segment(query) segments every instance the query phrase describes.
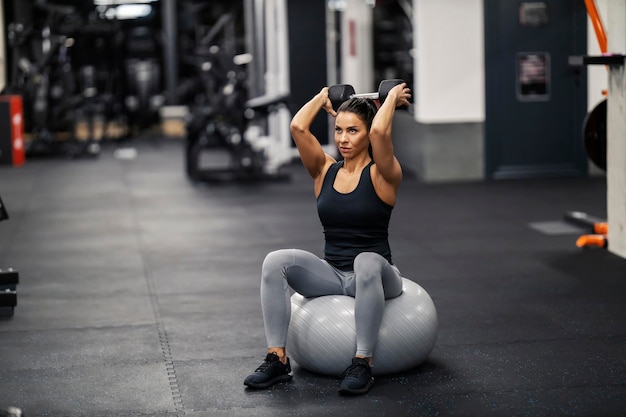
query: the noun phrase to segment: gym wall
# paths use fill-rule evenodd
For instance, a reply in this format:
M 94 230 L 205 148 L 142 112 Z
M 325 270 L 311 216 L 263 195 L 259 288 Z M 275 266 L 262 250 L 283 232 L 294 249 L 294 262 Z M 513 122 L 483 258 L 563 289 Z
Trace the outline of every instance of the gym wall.
M 414 109 L 413 120 L 406 115 L 401 115 L 402 130 L 397 131 L 395 144 L 404 166 L 425 182 L 479 180 L 484 178 L 484 102 L 485 98 L 484 73 L 483 0 L 421 0 L 413 3 L 414 69 L 413 91 L 414 97 Z
M 401 123 L 406 125 L 397 141 L 397 149 L 404 159 L 404 164 L 420 178 L 426 182 L 480 180 L 485 179 L 484 123 L 485 119 L 484 16 L 484 0 L 421 0 L 413 3 L 414 20 L 415 76 L 413 85 L 415 105 L 414 121 L 402 116 Z M 588 109 L 593 108 L 602 98 L 602 91 L 607 88 L 607 70 L 600 66 L 588 66 L 587 70 L 588 82 Z M 594 31 L 588 23 L 588 54 L 592 55 L 600 53 Z M 607 4 L 612 0 L 595 0 L 605 23 L 607 18 Z M 602 175 L 590 165 L 590 174 Z
M 323 86 L 327 85 L 326 62 L 326 0 L 289 0 L 287 4 L 289 44 L 290 99 L 289 109 L 291 114 L 295 114 L 299 108 L 318 92 Z M 328 120 L 321 112 L 316 118 L 310 129 L 323 144 L 328 143 Z
M 4 21 L 4 2 L 0 2 L 0 92 L 5 88 L 7 79 L 6 70 L 7 66 L 5 55 L 6 57 L 6 51 L 5 47 L 6 43 L 5 35 L 6 31 Z
M 444 2 L 436 0 L 420 0 L 414 6 L 415 47 L 419 56 L 415 62 L 416 72 L 416 99 L 417 105 L 415 117 L 419 123 L 450 123 L 483 122 L 485 118 L 484 107 L 484 58 L 483 17 L 482 0 L 448 0 Z
M 373 31 L 372 22 L 373 14 L 372 7 L 362 0 L 346 0 L 345 7 L 341 20 L 341 83 L 351 84 L 357 93 L 376 91 L 377 85 L 374 85 L 374 77 L 373 70 L 374 66 L 373 55 Z

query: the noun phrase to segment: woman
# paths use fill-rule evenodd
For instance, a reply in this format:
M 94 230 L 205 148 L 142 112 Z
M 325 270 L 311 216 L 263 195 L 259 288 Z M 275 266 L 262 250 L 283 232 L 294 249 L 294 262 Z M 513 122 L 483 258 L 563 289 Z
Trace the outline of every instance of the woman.
M 372 99 L 354 98 L 345 101 L 335 113 L 328 96 L 328 87 L 324 88 L 300 109 L 293 117 L 290 128 L 304 166 L 313 179 L 318 211 L 325 235 L 325 253 L 323 259 L 309 252 L 296 249 L 284 249 L 271 252 L 265 258 L 262 269 L 261 299 L 268 351 L 265 361 L 243 383 L 250 388 L 267 388 L 277 383 L 291 381 L 292 373 L 285 347 L 291 310 L 289 287 L 306 297 L 340 294 L 354 297 L 357 347 L 354 357 L 342 376 L 339 389 L 340 394 L 364 394 L 372 387 L 371 361 L 381 322 L 385 300 L 401 295 L 402 281 L 399 271 L 392 262 L 388 236 L 388 225 L 402 175 L 400 164 L 394 155 L 391 137 L 393 119 L 396 107 L 409 105 L 410 89 L 403 83 L 391 89 L 379 109 Z M 310 129 L 313 120 L 322 108 L 335 118 L 335 141 L 342 158 L 339 162 L 326 153 Z

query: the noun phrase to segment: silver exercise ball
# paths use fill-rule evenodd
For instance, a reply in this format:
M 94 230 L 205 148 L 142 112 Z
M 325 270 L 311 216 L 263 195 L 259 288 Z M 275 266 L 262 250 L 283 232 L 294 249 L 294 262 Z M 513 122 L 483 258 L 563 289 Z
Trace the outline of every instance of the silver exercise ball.
M 354 298 L 341 295 L 332 295 L 313 298 L 306 298 L 296 293 L 291 297 L 292 311 L 287 343 L 287 353 L 298 365 L 310 371 L 327 375 L 339 375 L 349 366 L 356 351 L 356 336 L 354 314 Z M 377 343 L 373 354 L 372 371 L 373 375 L 386 375 L 410 370 L 423 362 L 432 351 L 437 337 L 438 325 L 437 311 L 429 294 L 420 286 L 411 280 L 403 278 L 403 294 L 386 302 Z

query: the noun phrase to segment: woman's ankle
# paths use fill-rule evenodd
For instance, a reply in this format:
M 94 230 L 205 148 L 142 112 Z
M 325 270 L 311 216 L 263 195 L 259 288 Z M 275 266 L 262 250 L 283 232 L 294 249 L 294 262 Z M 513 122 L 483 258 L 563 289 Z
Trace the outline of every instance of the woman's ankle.
M 268 349 L 268 353 L 274 353 L 278 356 L 281 363 L 286 364 L 287 361 L 286 350 L 285 348 L 277 347 L 273 347 Z
M 355 355 L 355 358 L 363 359 L 367 360 L 368 364 L 371 366 L 372 366 L 372 357 L 365 356 L 359 355 Z

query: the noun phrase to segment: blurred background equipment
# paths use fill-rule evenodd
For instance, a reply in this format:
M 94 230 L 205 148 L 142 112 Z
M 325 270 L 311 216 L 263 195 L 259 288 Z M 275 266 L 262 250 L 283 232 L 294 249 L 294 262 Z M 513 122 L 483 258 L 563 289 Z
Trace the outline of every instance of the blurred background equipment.
M 202 30 L 202 22 L 196 21 L 194 25 L 195 39 L 185 53 L 183 61 L 189 66 L 191 75 L 181 85 L 181 98 L 193 93 L 186 129 L 186 172 L 192 180 L 213 180 L 227 177 L 239 179 L 283 178 L 282 167 L 291 161 L 291 137 L 288 129 L 290 116 L 287 106 L 289 91 L 286 2 L 279 0 L 259 1 L 244 1 L 242 6 L 220 15 L 215 24 Z M 195 5 L 195 11 L 208 7 L 204 2 Z M 215 11 L 215 5 L 211 5 L 211 10 Z
M 13 0 L 7 3 L 6 14 L 10 55 L 7 60 L 10 78 L 2 94 L 22 96 L 24 111 L 25 148 L 27 156 L 98 156 L 102 140 L 120 140 L 126 144 L 135 137 L 159 137 L 176 136 L 185 139 L 186 174 L 193 180 L 215 179 L 226 175 L 239 179 L 284 178 L 283 166 L 292 160 L 294 152 L 288 127 L 291 115 L 288 106 L 290 92 L 287 1 L 283 0 L 242 1 L 155 0 Z
M 8 212 L 2 201 L 2 200 L 0 196 L 0 221 L 7 220 L 9 217 Z
M 20 166 L 24 164 L 25 160 L 24 144 L 23 109 L 22 97 L 18 95 L 0 95 L 0 132 L 3 132 L 0 136 L 0 165 L 5 165 Z
M 17 299 L 16 286 L 19 281 L 19 274 L 11 268 L 5 270 L 0 267 L 0 317 L 11 317 L 14 313 L 14 309 L 17 304 Z M 7 220 L 9 217 L 8 212 L 2 201 L 0 196 L 0 221 Z
M 95 156 L 100 149 L 96 146 L 95 121 L 99 121 L 101 131 L 104 123 L 122 115 L 122 109 L 114 103 L 120 92 L 118 64 L 119 28 L 117 22 L 109 22 L 99 17 L 93 3 L 87 2 L 55 2 L 43 0 L 9 2 L 12 19 L 8 25 L 8 45 L 11 52 L 8 57 L 10 81 L 2 93 L 23 96 L 26 156 L 64 155 L 74 156 L 85 155 Z

